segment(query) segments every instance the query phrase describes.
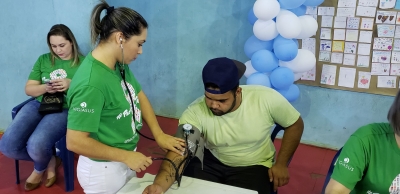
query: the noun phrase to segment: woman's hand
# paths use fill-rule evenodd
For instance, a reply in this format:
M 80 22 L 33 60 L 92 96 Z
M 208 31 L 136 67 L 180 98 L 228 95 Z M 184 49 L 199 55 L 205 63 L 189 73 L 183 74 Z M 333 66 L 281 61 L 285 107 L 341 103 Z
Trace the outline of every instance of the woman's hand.
M 185 150 L 185 141 L 182 139 L 174 137 L 170 135 L 163 133 L 158 134 L 160 135 L 155 136 L 155 139 L 158 145 L 165 151 L 169 150 L 174 152 L 182 156 Z
M 63 92 L 67 90 L 69 88 L 71 80 L 66 78 L 62 79 L 55 79 L 50 81 L 51 84 L 54 89 L 58 92 Z
M 46 83 L 45 86 L 45 91 L 48 93 L 52 94 L 58 91 L 54 88 L 53 87 L 51 83 Z

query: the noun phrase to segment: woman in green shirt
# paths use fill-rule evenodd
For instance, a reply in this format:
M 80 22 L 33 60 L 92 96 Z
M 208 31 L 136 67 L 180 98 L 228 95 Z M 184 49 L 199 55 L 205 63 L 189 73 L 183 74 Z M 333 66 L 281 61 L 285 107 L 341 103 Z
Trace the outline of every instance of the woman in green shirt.
M 39 113 L 39 108 L 41 105 L 42 98 L 45 93 L 53 94 L 57 92 L 64 93 L 68 90 L 71 80 L 83 59 L 79 51 L 78 45 L 74 36 L 70 29 L 66 26 L 62 24 L 57 24 L 52 27 L 48 33 L 47 38 L 47 42 L 50 52 L 40 56 L 34 65 L 25 87 L 26 94 L 37 99 L 29 102 L 22 107 L 5 132 L 0 142 L 0 150 L 6 156 L 14 159 L 34 161 L 34 170 L 25 182 L 25 190 L 29 191 L 38 187 L 42 181 L 43 172 L 47 170 L 47 179 L 45 183 L 46 188 L 52 186 L 56 180 L 55 169 L 60 164 L 61 160 L 53 155 L 53 148 L 56 142 L 66 135 L 68 108 L 66 102 L 63 106 L 63 108 L 60 112 L 45 114 Z

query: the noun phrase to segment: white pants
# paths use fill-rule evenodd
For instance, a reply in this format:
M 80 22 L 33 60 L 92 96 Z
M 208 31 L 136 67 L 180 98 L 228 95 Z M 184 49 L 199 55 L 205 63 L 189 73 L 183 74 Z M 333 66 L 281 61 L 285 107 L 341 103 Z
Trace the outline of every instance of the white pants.
M 119 162 L 100 162 L 94 161 L 84 156 L 79 156 L 77 168 L 77 177 L 80 184 L 83 189 L 84 193 L 89 194 L 113 194 L 117 192 L 133 177 L 136 177 L 136 172 L 131 170 L 126 164 Z

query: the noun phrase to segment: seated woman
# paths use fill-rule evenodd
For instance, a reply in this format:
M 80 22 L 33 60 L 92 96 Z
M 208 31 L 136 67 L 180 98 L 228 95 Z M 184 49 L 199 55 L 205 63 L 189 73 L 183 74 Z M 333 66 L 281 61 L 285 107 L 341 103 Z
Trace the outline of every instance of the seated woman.
M 57 92 L 66 93 L 72 79 L 79 65 L 83 60 L 83 56 L 80 54 L 77 42 L 73 34 L 69 28 L 62 24 L 57 24 L 52 27 L 47 35 L 47 42 L 50 52 L 40 56 L 34 65 L 25 87 L 26 94 L 36 98 L 36 100 L 31 101 L 22 107 L 5 132 L 0 142 L 0 151 L 7 157 L 19 160 L 26 160 L 34 162 L 34 170 L 25 182 L 25 190 L 29 191 L 38 187 L 42 181 L 43 172 L 47 170 L 47 179 L 45 183 L 46 188 L 52 186 L 56 180 L 56 167 L 60 166 L 61 160 L 53 155 L 53 148 L 56 142 L 66 135 L 68 108 L 65 99 L 62 109 L 60 105 L 59 111 L 47 114 L 39 113 L 39 108 L 41 105 L 42 98 L 45 93 L 53 94 Z
M 327 194 L 363 193 L 372 194 L 378 193 L 383 194 L 383 193 L 400 194 L 400 167 L 399 163 L 400 159 L 400 90 L 395 98 L 387 116 L 389 123 L 375 123 L 364 126 L 357 130 L 348 140 L 344 146 L 335 164 L 334 170 L 326 189 Z

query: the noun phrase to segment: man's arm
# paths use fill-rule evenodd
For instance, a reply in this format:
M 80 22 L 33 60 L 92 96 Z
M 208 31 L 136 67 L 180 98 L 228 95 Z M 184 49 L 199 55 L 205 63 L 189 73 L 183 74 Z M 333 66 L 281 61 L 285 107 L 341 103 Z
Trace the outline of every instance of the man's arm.
M 283 165 L 287 166 L 288 163 L 291 157 L 292 157 L 300 142 L 304 127 L 303 119 L 300 116 L 299 119 L 293 124 L 285 129 L 280 150 L 277 159 L 276 164 Z
M 325 190 L 325 194 L 348 194 L 350 193 L 350 189 L 349 189 L 337 181 L 331 178 Z

